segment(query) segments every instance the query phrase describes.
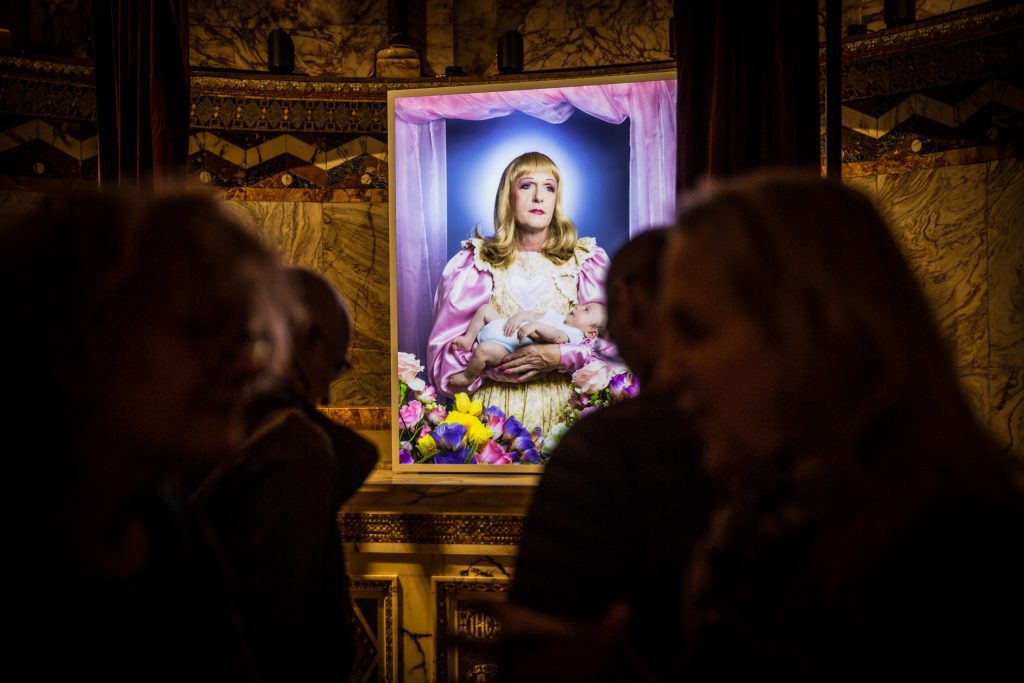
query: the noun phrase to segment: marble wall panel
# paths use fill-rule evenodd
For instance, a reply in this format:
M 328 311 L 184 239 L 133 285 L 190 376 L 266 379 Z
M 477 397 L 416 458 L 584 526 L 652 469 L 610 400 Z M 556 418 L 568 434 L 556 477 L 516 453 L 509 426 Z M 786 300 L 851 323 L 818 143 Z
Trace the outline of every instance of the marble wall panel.
M 431 0 L 411 8 L 409 32 L 419 51 L 424 75 L 443 74 L 445 66 L 458 64 L 470 75 L 496 72 L 496 46 L 499 35 L 512 28 L 523 32 L 526 69 L 582 67 L 668 59 L 668 20 L 672 13 L 670 0 L 590 0 L 586 2 L 547 0 L 511 4 L 496 0 Z M 191 57 L 193 65 L 261 71 L 266 69 L 266 37 L 275 26 L 287 30 L 296 47 L 296 72 L 315 75 L 368 76 L 372 71 L 375 53 L 388 44 L 386 3 L 365 1 L 352 3 L 341 0 L 300 0 L 288 4 L 280 0 L 256 4 L 243 0 L 217 0 L 207 3 L 191 1 Z
M 997 442 L 1000 446 L 1020 459 L 1024 461 L 1024 367 L 1019 366 L 1006 368 L 994 368 L 990 371 L 989 386 L 989 404 L 990 414 L 988 423 Z
M 356 330 L 352 353 L 353 369 L 331 388 L 331 405 L 365 406 L 390 405 L 390 295 L 388 203 L 323 204 L 323 249 L 322 270 L 336 285 L 351 307 Z
M 857 190 L 877 202 L 877 177 L 872 174 L 867 176 L 855 176 L 843 178 L 843 183 Z
M 387 43 L 386 3 L 368 1 L 351 3 L 340 0 L 306 0 L 286 4 L 281 1 L 254 4 L 245 0 L 218 0 L 211 3 L 192 2 L 196 7 L 190 18 L 190 59 L 194 66 L 263 71 L 267 69 L 267 36 L 275 27 L 287 30 L 295 47 L 295 72 L 313 75 L 334 75 L 365 77 L 371 73 L 375 52 Z
M 446 66 L 457 64 L 455 57 L 455 39 L 454 6 L 453 0 L 429 0 L 425 4 L 424 17 L 425 48 L 420 56 L 423 75 L 443 75 Z
M 518 30 L 524 34 L 524 66 L 529 70 L 593 66 L 669 59 L 669 19 L 672 13 L 671 3 L 666 0 L 655 2 L 641 2 L 633 0 L 594 0 L 580 3 L 563 0 L 541 0 L 530 9 Z M 496 70 L 496 64 L 492 64 L 488 72 Z
M 372 74 L 376 52 L 387 43 L 387 27 L 383 24 L 360 25 L 356 24 L 295 28 L 290 34 L 295 45 L 297 71 L 301 59 L 302 71 L 308 74 L 317 75 L 366 77 Z
M 272 24 L 287 30 L 295 26 L 301 9 L 328 7 L 338 3 L 327 0 L 232 0 L 189 0 L 188 5 L 190 27 L 198 25 L 249 28 Z
M 263 71 L 267 71 L 267 35 L 269 31 L 245 27 L 222 26 L 214 24 L 198 24 L 192 21 L 189 30 L 190 60 L 191 66 Z M 296 70 L 302 70 L 300 56 L 296 54 Z
M 321 205 L 307 202 L 274 202 L 237 201 L 228 203 L 249 218 L 254 223 L 261 238 L 281 255 L 284 261 L 289 264 L 302 266 L 317 270 L 321 270 L 323 231 Z
M 1001 367 L 1024 366 L 1024 158 L 994 161 L 988 164 L 988 263 L 989 285 L 989 335 L 992 365 Z
M 900 174 L 878 175 L 878 204 L 888 219 L 911 264 L 921 281 L 938 318 L 941 328 L 955 349 L 960 368 L 983 368 L 988 366 L 988 308 L 986 290 L 985 164 L 939 168 Z
M 960 384 L 977 419 L 983 424 L 989 424 L 991 418 L 990 371 L 986 368 L 962 371 L 959 376 Z

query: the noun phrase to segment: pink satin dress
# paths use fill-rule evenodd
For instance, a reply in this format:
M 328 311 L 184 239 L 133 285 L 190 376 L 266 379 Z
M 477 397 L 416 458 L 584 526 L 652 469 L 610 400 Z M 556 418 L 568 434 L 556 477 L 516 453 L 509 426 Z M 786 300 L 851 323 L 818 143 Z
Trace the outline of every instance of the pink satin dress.
M 518 252 L 510 265 L 499 269 L 479 258 L 480 239 L 474 238 L 463 243 L 463 249 L 450 260 L 443 271 L 434 299 L 434 323 L 428 342 L 427 380 L 443 393 L 453 395 L 447 383 L 449 377 L 465 368 L 472 352 L 452 348 L 451 343 L 454 338 L 465 333 L 471 318 L 479 307 L 489 302 L 495 306 L 503 318 L 524 310 L 553 310 L 564 316 L 573 304 L 595 302 L 605 303 L 603 284 L 608 262 L 607 255 L 592 238 L 579 238 L 573 258 L 562 264 L 555 264 L 539 252 Z M 495 380 L 501 374 L 491 369 L 466 388 L 473 398 L 482 400 L 485 406 L 493 405 L 514 416 L 529 430 L 539 426 L 546 431 L 561 419 L 567 401 L 572 393 L 569 375 L 591 359 L 592 343 L 588 340 L 581 344 L 562 344 L 559 370 L 520 384 Z

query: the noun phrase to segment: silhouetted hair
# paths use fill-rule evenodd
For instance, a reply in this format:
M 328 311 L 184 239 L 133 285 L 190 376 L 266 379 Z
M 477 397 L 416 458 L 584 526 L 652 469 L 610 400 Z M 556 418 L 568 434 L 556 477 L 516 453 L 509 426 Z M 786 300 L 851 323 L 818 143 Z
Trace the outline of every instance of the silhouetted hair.
M 289 266 L 283 269 L 283 280 L 300 306 L 293 309 L 291 322 L 293 329 L 308 324 L 319 330 L 336 351 L 338 361 L 346 357 L 353 330 L 351 313 L 347 304 L 335 286 L 322 274 L 305 267 Z
M 0 303 L 7 325 L 0 344 L 0 368 L 9 393 L 18 398 L 4 421 L 13 430 L 32 436 L 32 450 L 65 454 L 75 420 L 87 419 L 92 402 L 101 395 L 111 366 L 126 350 L 122 343 L 128 332 L 145 326 L 171 297 L 183 300 L 191 307 L 208 297 L 210 285 L 236 277 L 254 281 L 277 271 L 277 259 L 238 215 L 226 209 L 223 203 L 204 195 L 181 193 L 154 196 L 127 192 L 92 190 L 41 199 L 36 208 L 0 229 Z M 187 331 L 201 347 L 206 337 L 229 329 L 233 312 L 203 310 L 203 317 L 189 321 L 196 329 Z
M 573 256 L 577 240 L 577 231 L 575 225 L 566 215 L 563 208 L 561 175 L 557 165 L 547 156 L 539 152 L 528 152 L 513 159 L 503 171 L 495 199 L 494 220 L 495 234 L 485 238 L 480 255 L 485 261 L 497 267 L 502 267 L 510 263 L 516 250 L 516 230 L 512 188 L 527 174 L 541 172 L 550 173 L 557 182 L 555 206 L 549 228 L 549 235 L 541 251 L 550 260 L 559 264 L 564 263 Z M 481 237 L 478 228 L 476 236 Z
M 607 273 L 606 282 L 622 281 L 626 283 L 639 285 L 654 298 L 660 287 L 662 271 L 661 263 L 668 241 L 669 230 L 662 228 L 654 228 L 639 234 L 628 241 L 617 250 L 611 260 Z
M 737 302 L 759 323 L 783 360 L 788 373 L 788 410 L 799 412 L 812 440 L 833 444 L 904 439 L 935 459 L 931 467 L 943 468 L 943 452 L 962 466 L 965 453 L 987 450 L 989 442 L 964 396 L 948 349 L 924 295 L 881 215 L 866 196 L 837 182 L 795 172 L 762 172 L 740 179 L 708 185 L 682 201 L 677 230 L 703 255 L 722 260 Z

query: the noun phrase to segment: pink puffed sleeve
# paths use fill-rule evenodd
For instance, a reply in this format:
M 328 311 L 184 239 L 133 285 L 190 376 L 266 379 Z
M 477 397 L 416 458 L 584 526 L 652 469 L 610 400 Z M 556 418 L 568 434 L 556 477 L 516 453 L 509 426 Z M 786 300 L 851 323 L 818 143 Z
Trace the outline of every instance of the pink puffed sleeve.
M 470 350 L 452 349 L 452 339 L 465 333 L 470 321 L 477 310 L 490 301 L 493 284 L 492 275 L 476 265 L 472 247 L 466 247 L 451 258 L 444 268 L 435 293 L 433 325 L 428 339 L 427 356 L 427 380 L 444 394 L 453 395 L 447 384 L 448 378 L 466 367 L 472 354 Z M 468 388 L 458 390 L 471 393 L 477 389 L 484 379 L 479 376 Z
M 595 245 L 590 252 L 586 254 L 585 259 L 581 264 L 577 277 L 577 301 L 581 304 L 596 302 L 607 305 L 604 283 L 610 259 L 604 249 Z M 581 368 L 590 361 L 594 353 L 595 345 L 599 347 L 611 343 L 600 339 L 588 340 L 578 344 L 560 344 L 560 353 L 559 372 L 571 373 Z

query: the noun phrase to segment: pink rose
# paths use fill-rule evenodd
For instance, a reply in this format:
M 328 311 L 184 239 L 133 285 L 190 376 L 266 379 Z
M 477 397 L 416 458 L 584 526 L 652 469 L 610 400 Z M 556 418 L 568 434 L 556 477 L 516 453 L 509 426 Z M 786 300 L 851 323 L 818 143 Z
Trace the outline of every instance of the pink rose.
M 441 405 L 437 405 L 432 409 L 431 409 L 427 415 L 427 419 L 431 424 L 436 425 L 440 424 L 447 416 L 447 411 L 445 407 Z
M 498 464 L 503 465 L 512 463 L 511 455 L 498 444 L 495 441 L 491 440 L 485 443 L 479 452 L 475 456 L 475 461 L 479 464 Z
M 434 386 L 427 386 L 421 391 L 416 392 L 416 398 L 425 403 L 431 403 L 436 401 L 436 391 Z
M 412 354 L 404 352 L 398 352 L 398 374 L 399 380 L 405 383 L 409 388 L 415 392 L 424 390 L 425 386 L 425 381 L 416 376 L 424 369 L 416 357 Z
M 423 406 L 418 400 L 414 400 L 400 408 L 400 417 L 404 428 L 412 428 L 422 419 L 424 414 Z
M 611 378 L 611 371 L 601 360 L 594 360 L 572 374 L 572 383 L 576 388 L 579 393 L 590 394 L 601 390 L 607 387 Z

